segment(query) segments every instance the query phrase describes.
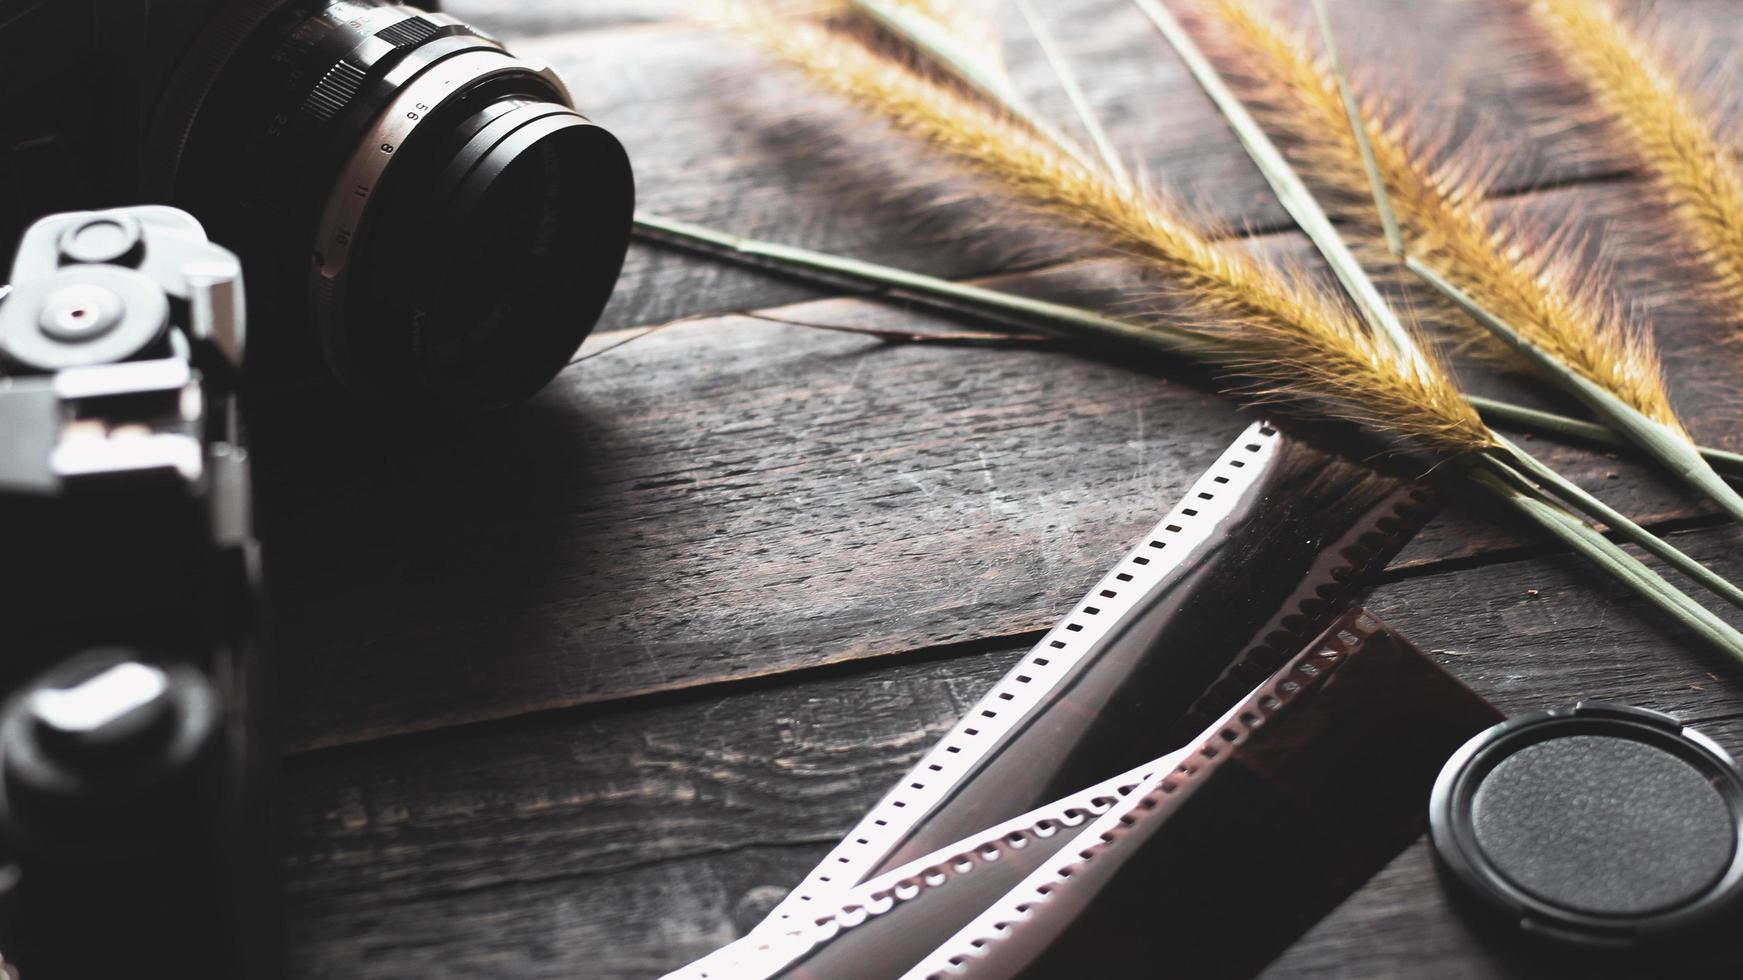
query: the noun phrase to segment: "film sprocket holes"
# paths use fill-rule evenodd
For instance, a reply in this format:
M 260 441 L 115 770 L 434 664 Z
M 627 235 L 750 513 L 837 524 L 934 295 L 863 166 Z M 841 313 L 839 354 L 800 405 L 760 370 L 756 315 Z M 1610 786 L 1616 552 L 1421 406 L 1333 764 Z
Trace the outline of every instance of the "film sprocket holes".
M 277 857 L 266 833 L 276 756 L 261 736 L 263 682 L 257 551 L 252 528 L 250 477 L 237 388 L 247 341 L 240 264 L 185 213 L 161 206 L 55 216 L 33 225 L 18 251 L 9 292 L 0 301 L 0 525 L 8 550 L 0 572 L 7 635 L 0 708 L 0 955 L 30 980 L 72 980 L 129 975 L 252 980 L 277 971 L 273 901 Z
M 748 936 L 671 975 L 696 980 L 741 976 L 739 965 L 761 945 L 782 945 L 781 938 L 835 913 L 845 895 L 874 878 L 1038 810 L 1062 806 L 1091 813 L 1136 772 L 1147 772 L 1166 754 L 1187 744 L 1355 604 L 1366 574 L 1383 566 L 1433 509 L 1426 490 L 1332 455 L 1262 422 L 1247 429 L 1164 519 L 888 793 L 822 862 Z
M 1058 977 L 1085 963 L 1124 964 L 1129 971 L 1219 980 L 1250 977 L 1414 840 L 1426 826 L 1425 804 L 1441 760 L 1471 734 L 1501 718 L 1497 711 L 1370 614 L 1356 609 L 1335 624 L 1192 743 L 1192 750 L 1173 768 L 1155 772 L 905 975 L 933 980 Z
M 31 219 L 50 212 L 160 202 L 193 212 L 215 241 L 240 254 L 249 283 L 255 342 L 250 377 L 269 384 L 331 375 L 355 393 L 413 403 L 492 408 L 529 395 L 562 368 L 591 329 L 612 292 L 629 240 L 634 193 L 630 163 L 617 139 L 576 112 L 571 94 L 553 72 L 450 16 L 377 0 L 55 0 L 0 17 L 0 255 Z
M 719 975 L 745 980 L 779 977 L 1049 977 L 1065 975 L 1076 965 L 1146 964 L 1192 978 L 1249 976 L 1421 832 L 1430 785 L 1442 760 L 1461 740 L 1499 717 L 1496 711 L 1363 609 L 1349 612 L 1182 749 L 1120 777 L 985 831 L 850 889 L 828 913 L 740 947 L 733 959 L 713 964 Z

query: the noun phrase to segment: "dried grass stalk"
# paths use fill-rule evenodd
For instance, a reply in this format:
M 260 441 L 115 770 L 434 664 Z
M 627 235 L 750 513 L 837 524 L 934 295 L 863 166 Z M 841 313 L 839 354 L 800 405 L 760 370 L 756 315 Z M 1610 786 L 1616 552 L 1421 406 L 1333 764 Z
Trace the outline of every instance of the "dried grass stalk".
M 1090 310 L 780 243 L 748 238 L 661 215 L 640 211 L 636 218 L 636 234 L 643 239 L 694 249 L 716 257 L 780 269 L 823 288 L 856 287 L 874 296 L 894 296 L 944 314 L 966 314 L 1031 325 L 1104 344 L 1134 344 L 1191 360 L 1217 357 L 1222 345 L 1206 342 L 1195 334 L 1153 321 L 1142 325 Z M 1616 433 L 1596 423 L 1467 393 L 1466 398 L 1491 426 L 1505 426 L 1552 437 L 1617 449 L 1629 447 Z M 1708 463 L 1734 479 L 1743 479 L 1743 454 L 1701 446 L 1699 451 Z
M 1458 171 L 1433 167 L 1412 150 L 1411 136 L 1403 124 L 1386 122 L 1370 103 L 1361 110 L 1374 158 L 1414 257 L 1435 268 L 1542 350 L 1650 419 L 1684 434 L 1670 401 L 1651 335 L 1627 319 L 1592 270 L 1575 267 L 1562 248 L 1533 248 L 1518 230 L 1491 218 L 1473 167 Z M 1200 0 L 1227 27 L 1227 38 L 1246 67 L 1251 97 L 1266 124 L 1288 134 L 1303 170 L 1332 188 L 1363 220 L 1375 220 L 1361 148 L 1349 125 L 1335 75 L 1328 64 L 1313 57 L 1305 40 L 1257 5 L 1239 0 Z
M 1637 154 L 1674 210 L 1728 303 L 1743 303 L 1743 170 L 1716 134 L 1716 127 L 1657 52 L 1603 0 L 1534 0 L 1531 7 L 1565 61 L 1582 76 L 1599 102 L 1627 134 Z
M 766 48 L 829 87 L 989 176 L 1033 210 L 1075 225 L 1162 271 L 1191 330 L 1228 344 L 1220 362 L 1254 382 L 1249 394 L 1266 401 L 1290 403 L 1328 417 L 1355 422 L 1403 443 L 1449 455 L 1491 450 L 1497 445 L 1441 363 L 1427 358 L 1413 368 L 1386 343 L 1373 337 L 1359 318 L 1329 295 L 1201 235 L 1155 194 L 1131 191 L 1101 169 L 1068 153 L 1024 125 L 929 79 L 844 35 L 812 23 L 762 17 L 738 7 L 732 21 Z

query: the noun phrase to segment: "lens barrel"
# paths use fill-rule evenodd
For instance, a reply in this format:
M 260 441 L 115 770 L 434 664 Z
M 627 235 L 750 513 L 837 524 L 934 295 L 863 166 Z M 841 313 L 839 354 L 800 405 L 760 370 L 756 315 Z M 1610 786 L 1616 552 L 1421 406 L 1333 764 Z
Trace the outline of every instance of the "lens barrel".
M 311 325 L 319 359 L 346 387 L 358 393 L 481 408 L 506 404 L 534 392 L 563 367 L 597 320 L 615 284 L 629 238 L 635 186 L 626 153 L 613 136 L 574 111 L 571 95 L 550 69 L 508 53 L 500 43 L 450 17 L 372 0 L 257 4 L 252 18 L 215 26 L 206 41 L 214 71 L 185 74 L 166 101 L 167 164 L 173 199 L 202 218 L 216 239 L 242 254 L 254 306 L 256 361 L 270 378 L 280 362 L 295 362 L 303 325 Z

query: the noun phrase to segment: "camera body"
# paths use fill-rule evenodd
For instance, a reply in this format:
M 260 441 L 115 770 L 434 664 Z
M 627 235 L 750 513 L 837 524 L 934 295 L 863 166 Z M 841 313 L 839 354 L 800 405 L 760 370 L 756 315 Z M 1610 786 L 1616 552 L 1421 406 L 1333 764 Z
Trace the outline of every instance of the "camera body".
M 473 408 L 506 405 L 533 392 L 564 366 L 604 309 L 627 249 L 635 190 L 627 155 L 614 137 L 576 112 L 568 89 L 546 66 L 515 55 L 484 33 L 442 13 L 374 0 L 0 0 L 0 240 L 9 243 L 37 215 L 87 208 L 162 202 L 192 212 L 215 241 L 240 255 L 250 286 L 255 345 L 250 382 L 258 386 L 333 378 L 355 393 L 393 401 Z
M 0 520 L 9 548 L 0 570 L 7 655 L 0 670 L 0 961 L 31 980 L 66 980 L 144 972 L 193 978 L 256 978 L 275 970 L 274 864 L 267 785 L 276 765 L 260 714 L 266 704 L 258 557 L 238 389 L 246 340 L 241 265 L 188 215 L 164 206 L 57 215 L 35 223 L 22 241 L 0 309 Z
M 7 656 L 0 659 L 0 980 L 73 980 L 134 974 L 208 980 L 254 980 L 276 974 L 276 851 L 267 832 L 276 747 L 263 733 L 265 635 L 242 404 L 278 387 L 298 394 L 319 378 L 411 413 L 504 406 L 531 394 L 567 364 L 610 297 L 629 241 L 635 187 L 626 152 L 610 133 L 581 116 L 558 76 L 451 16 L 381 0 L 0 0 L 0 257 L 19 244 L 0 294 L 0 594 Z M 306 430 L 304 402 L 273 399 Z

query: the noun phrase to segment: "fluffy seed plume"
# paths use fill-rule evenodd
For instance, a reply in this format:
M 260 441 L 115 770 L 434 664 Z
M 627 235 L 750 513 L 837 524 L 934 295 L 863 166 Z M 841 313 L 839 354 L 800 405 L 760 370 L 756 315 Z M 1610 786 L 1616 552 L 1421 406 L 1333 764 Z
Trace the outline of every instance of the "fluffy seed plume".
M 1560 249 L 1530 247 L 1514 229 L 1493 221 L 1486 212 L 1477 180 L 1430 166 L 1411 150 L 1411 140 L 1403 125 L 1387 125 L 1370 106 L 1362 112 L 1376 162 L 1413 255 L 1436 268 L 1538 346 L 1647 417 L 1680 431 L 1651 337 L 1627 320 L 1604 289 L 1593 287 L 1589 270 L 1577 270 Z M 1239 0 L 1201 0 L 1225 26 L 1235 54 L 1247 68 L 1245 83 L 1266 124 L 1288 133 L 1303 170 L 1331 187 L 1359 218 L 1373 220 L 1369 181 L 1334 75 L 1326 64 L 1314 58 L 1304 38 L 1252 3 Z M 1494 340 L 1473 323 L 1460 319 L 1485 339 Z
M 1559 54 L 1585 81 L 1601 106 L 1612 115 L 1674 210 L 1712 274 L 1724 300 L 1743 304 L 1743 172 L 1715 133 L 1713 125 L 1679 83 L 1677 75 L 1605 0 L 1535 0 L 1531 9 L 1549 33 Z
M 1032 210 L 1079 227 L 1164 274 L 1191 329 L 1227 345 L 1223 365 L 1254 381 L 1250 395 L 1360 424 L 1400 441 L 1448 454 L 1489 450 L 1495 442 L 1441 363 L 1426 359 L 1413 370 L 1342 304 L 1229 247 L 1213 243 L 1176 216 L 1178 211 L 1154 194 L 1132 193 L 1094 166 L 1081 161 L 1019 123 L 845 36 L 810 22 L 768 18 L 739 8 L 730 19 L 764 48 L 801 69 L 816 80 L 979 171 Z

